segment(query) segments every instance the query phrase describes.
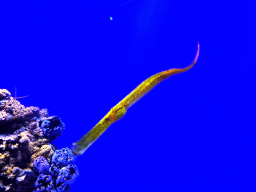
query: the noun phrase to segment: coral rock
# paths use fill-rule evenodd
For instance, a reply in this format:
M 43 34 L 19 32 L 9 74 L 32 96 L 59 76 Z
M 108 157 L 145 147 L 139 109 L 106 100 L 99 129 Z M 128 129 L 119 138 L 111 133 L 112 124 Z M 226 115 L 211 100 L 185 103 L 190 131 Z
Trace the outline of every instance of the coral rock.
M 36 107 L 26 107 L 20 104 L 20 103 L 17 99 L 12 97 L 9 91 L 5 89 L 0 89 L 0 192 L 33 192 L 46 191 L 53 192 L 68 191 L 71 185 L 78 176 L 78 170 L 74 162 L 75 158 L 70 149 L 68 147 L 58 150 L 50 143 L 59 136 L 60 136 L 65 127 L 65 126 L 59 117 L 53 116 L 48 117 L 48 111 L 45 109 L 40 110 Z
M 69 164 L 61 169 L 57 178 L 56 183 L 57 188 L 57 192 L 66 191 L 68 191 L 69 190 L 71 186 L 79 175 L 78 169 L 76 165 L 72 164 Z
M 40 156 L 34 160 L 33 165 L 37 170 L 40 174 L 45 174 L 49 173 L 49 168 L 50 166 L 47 160 L 48 159 L 46 159 L 42 156 Z
M 49 138 L 50 141 L 54 140 L 59 136 L 60 136 L 62 132 L 65 128 L 65 126 L 64 124 L 59 117 L 55 116 L 51 117 L 50 117 L 43 121 L 42 120 L 41 126 L 41 130 L 42 128 L 45 137 L 48 138 Z

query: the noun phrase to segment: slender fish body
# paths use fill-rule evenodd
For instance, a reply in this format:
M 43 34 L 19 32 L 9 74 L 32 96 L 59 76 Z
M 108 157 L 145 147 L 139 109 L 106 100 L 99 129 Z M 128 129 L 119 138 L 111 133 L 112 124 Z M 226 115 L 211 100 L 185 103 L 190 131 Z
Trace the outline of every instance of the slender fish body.
M 198 42 L 197 52 L 195 57 L 193 61 L 188 67 L 180 69 L 175 68 L 155 74 L 144 81 L 122 100 L 107 113 L 91 130 L 78 141 L 75 143 L 73 143 L 72 150 L 73 154 L 77 156 L 82 155 L 85 151 L 93 142 L 99 138 L 102 133 L 112 124 L 123 117 L 126 113 L 127 109 L 130 107 L 141 98 L 145 95 L 151 90 L 158 84 L 172 75 L 184 72 L 192 68 L 197 61 L 199 55 L 199 51 L 200 47 Z

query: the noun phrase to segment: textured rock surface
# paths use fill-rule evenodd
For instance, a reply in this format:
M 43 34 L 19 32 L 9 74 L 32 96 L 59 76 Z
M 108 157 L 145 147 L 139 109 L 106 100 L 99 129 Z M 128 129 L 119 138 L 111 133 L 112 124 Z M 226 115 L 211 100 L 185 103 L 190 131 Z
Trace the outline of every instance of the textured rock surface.
M 59 117 L 53 116 L 48 116 L 48 113 L 46 109 L 40 109 L 36 107 L 26 107 L 20 104 L 18 100 L 12 97 L 9 91 L 5 89 L 0 89 L 0 192 L 23 192 L 46 191 L 55 192 L 68 191 L 71 185 L 79 175 L 78 170 L 74 162 L 75 158 L 69 148 L 65 148 L 58 150 L 50 143 L 59 136 L 66 127 Z

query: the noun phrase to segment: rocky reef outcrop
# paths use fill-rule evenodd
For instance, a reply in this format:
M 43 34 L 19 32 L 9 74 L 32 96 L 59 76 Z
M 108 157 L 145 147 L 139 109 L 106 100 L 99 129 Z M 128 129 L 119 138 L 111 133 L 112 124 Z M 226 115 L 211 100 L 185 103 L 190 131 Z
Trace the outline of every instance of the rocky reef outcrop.
M 55 192 L 68 191 L 79 174 L 77 167 L 74 163 L 75 157 L 69 148 L 57 149 L 57 147 L 52 145 L 51 142 L 61 135 L 62 131 L 65 129 L 65 125 L 59 117 L 55 116 L 49 116 L 46 109 L 40 109 L 37 107 L 26 107 L 20 103 L 18 99 L 14 97 L 12 97 L 9 91 L 5 89 L 0 89 L 0 192 Z

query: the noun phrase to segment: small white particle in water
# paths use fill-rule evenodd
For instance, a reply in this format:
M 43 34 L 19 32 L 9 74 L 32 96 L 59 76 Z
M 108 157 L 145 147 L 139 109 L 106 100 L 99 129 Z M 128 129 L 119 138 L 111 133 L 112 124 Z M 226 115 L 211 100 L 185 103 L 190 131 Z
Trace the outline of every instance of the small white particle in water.
M 114 20 L 113 19 L 110 15 L 110 20 Z

